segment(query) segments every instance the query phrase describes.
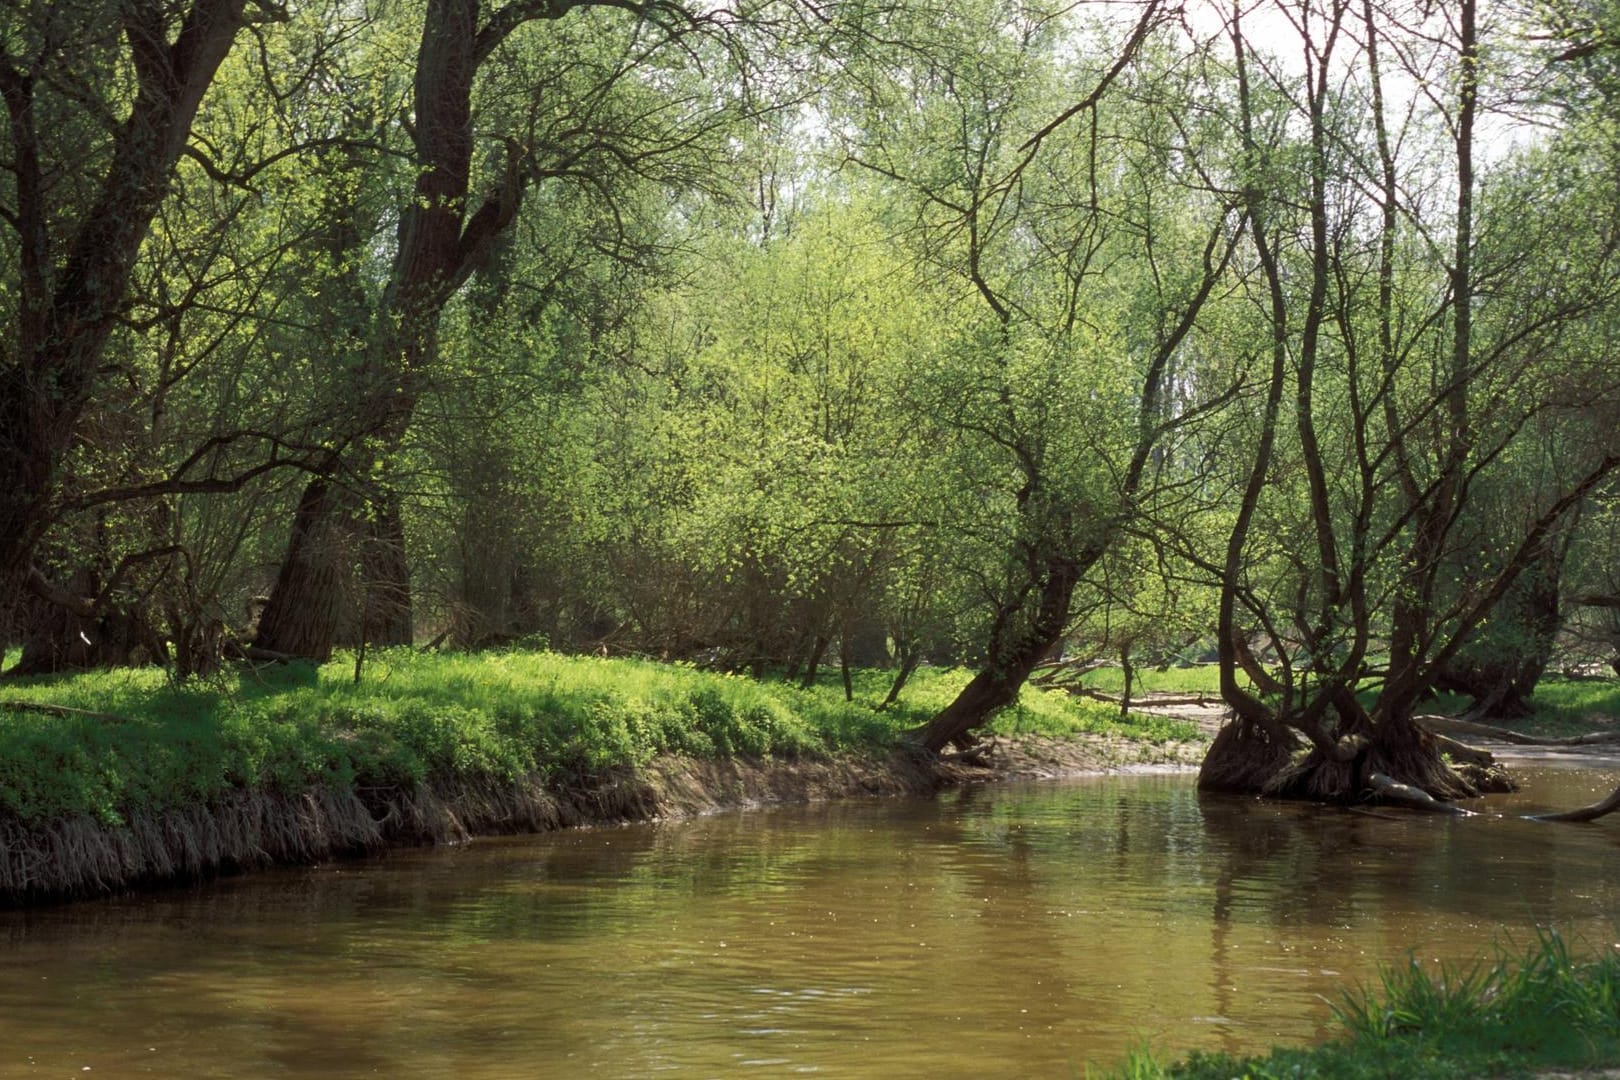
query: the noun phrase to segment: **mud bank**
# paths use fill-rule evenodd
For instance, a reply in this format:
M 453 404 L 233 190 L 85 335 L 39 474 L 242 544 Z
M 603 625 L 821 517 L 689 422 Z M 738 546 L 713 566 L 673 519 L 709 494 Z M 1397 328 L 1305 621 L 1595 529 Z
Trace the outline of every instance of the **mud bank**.
M 244 790 L 210 803 L 156 813 L 136 813 L 119 826 L 84 817 L 32 827 L 0 820 L 0 906 L 16 907 L 103 895 L 147 885 L 183 882 L 275 864 L 306 864 L 334 857 L 362 855 L 393 847 L 462 843 L 476 836 L 545 831 L 567 827 L 686 817 L 728 809 L 862 796 L 922 795 L 963 783 L 1046 778 L 1138 768 L 1193 768 L 1204 750 L 1203 743 L 1150 744 L 1115 738 L 1057 739 L 1030 736 L 992 740 L 970 760 L 932 760 L 900 753 L 880 759 L 853 756 L 780 760 L 658 758 L 642 770 L 613 772 L 562 784 L 531 777 L 517 782 L 469 779 L 400 788 L 315 788 L 296 794 Z

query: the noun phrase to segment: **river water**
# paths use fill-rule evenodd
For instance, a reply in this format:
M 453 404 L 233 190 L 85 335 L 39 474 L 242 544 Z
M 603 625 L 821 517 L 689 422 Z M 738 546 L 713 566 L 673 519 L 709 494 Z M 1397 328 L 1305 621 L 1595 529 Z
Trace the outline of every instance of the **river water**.
M 1340 987 L 1375 977 L 1379 964 L 1469 960 L 1552 925 L 1590 951 L 1620 945 L 1620 819 L 1560 826 L 1506 818 L 1447 819 L 1200 797 L 1186 774 L 1121 776 L 961 789 L 931 800 L 879 800 L 720 815 L 692 821 L 483 841 L 455 850 L 414 851 L 36 911 L 0 913 L 0 1077 L 685 1077 L 817 1074 L 833 1077 L 1072 1077 L 1148 1044 L 1173 1055 L 1194 1048 L 1247 1051 L 1327 1037 Z M 1620 782 L 1620 760 L 1593 767 L 1544 762 L 1518 768 L 1526 792 L 1488 804 L 1506 810 L 1588 803 Z

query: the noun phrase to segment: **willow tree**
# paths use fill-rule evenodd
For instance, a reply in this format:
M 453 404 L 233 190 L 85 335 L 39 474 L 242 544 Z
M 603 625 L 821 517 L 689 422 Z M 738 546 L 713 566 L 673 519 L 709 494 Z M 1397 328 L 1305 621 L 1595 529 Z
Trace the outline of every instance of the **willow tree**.
M 989 556 L 973 572 L 984 614 L 978 671 L 959 696 L 918 734 L 930 750 L 958 741 L 1014 700 L 1035 665 L 1061 645 L 1078 585 L 1120 536 L 1164 474 L 1154 449 L 1225 397 L 1194 340 L 1199 312 L 1220 286 L 1244 225 L 1241 207 L 1207 181 L 1208 157 L 1222 155 L 1224 135 L 1184 106 L 1200 60 L 1167 47 L 1158 34 L 1171 13 L 1151 1 L 1138 7 L 1130 24 L 1082 29 L 1040 5 L 967 4 L 909 36 L 910 48 L 865 116 L 867 138 L 850 156 L 896 191 L 908 214 L 907 241 L 933 276 L 956 292 L 960 329 L 916 387 L 960 467 L 953 527 Z
M 1604 348 L 1598 315 L 1615 296 L 1614 219 L 1597 185 L 1571 184 L 1570 146 L 1533 148 L 1483 161 L 1481 131 L 1494 95 L 1514 96 L 1486 43 L 1509 28 L 1485 23 L 1474 0 L 1440 8 L 1383 8 L 1368 0 L 1278 5 L 1296 37 L 1283 48 L 1272 31 L 1257 49 L 1247 16 L 1227 22 L 1236 123 L 1247 152 L 1238 178 L 1253 227 L 1246 277 L 1266 337 L 1251 346 L 1264 398 L 1253 426 L 1225 549 L 1208 560 L 1222 588 L 1219 622 L 1222 692 L 1237 717 L 1213 744 L 1200 777 L 1204 787 L 1339 799 L 1402 783 L 1441 797 L 1472 794 L 1476 781 L 1453 767 L 1413 716 L 1438 677 L 1531 566 L 1546 557 L 1572 510 L 1620 464 L 1620 447 L 1592 422 L 1614 404 L 1616 386 L 1606 366 L 1589 364 L 1587 349 Z M 1556 473 L 1517 495 L 1519 511 L 1506 521 L 1483 512 L 1482 496 L 1550 425 L 1570 448 Z M 1273 662 L 1256 692 L 1239 677 L 1259 651 Z

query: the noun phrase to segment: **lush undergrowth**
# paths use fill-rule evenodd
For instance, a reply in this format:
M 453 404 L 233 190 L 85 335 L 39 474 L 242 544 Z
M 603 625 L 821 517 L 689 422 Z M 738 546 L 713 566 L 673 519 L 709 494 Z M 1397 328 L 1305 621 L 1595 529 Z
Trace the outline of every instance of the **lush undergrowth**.
M 1163 669 L 1145 665 L 1135 668 L 1132 691 L 1134 695 L 1153 693 L 1200 694 L 1219 699 L 1219 668 L 1216 664 L 1171 665 Z M 1118 695 L 1123 689 L 1123 671 L 1119 666 L 1110 665 L 1087 672 L 1080 680 L 1082 685 L 1107 693 Z
M 1166 1067 L 1147 1054 L 1135 1057 L 1113 1075 L 1123 1080 L 1380 1080 L 1468 1080 L 1472 1078 L 1529 1076 L 1546 1069 L 1583 1069 L 1620 1063 L 1620 946 L 1610 947 L 1594 959 L 1578 959 L 1558 935 L 1544 932 L 1530 948 L 1516 955 L 1499 949 L 1495 960 L 1464 969 L 1427 970 L 1414 961 L 1385 971 L 1379 988 L 1351 993 L 1334 1011 L 1344 1034 L 1338 1039 L 1312 1049 L 1276 1049 L 1266 1056 L 1247 1058 L 1199 1054 Z
M 1531 699 L 1535 711 L 1531 717 L 1509 722 L 1504 725 L 1527 733 L 1554 736 L 1564 736 L 1589 732 L 1620 721 L 1620 680 L 1608 678 L 1586 678 L 1574 679 L 1548 675 L 1540 681 Z
M 846 702 L 837 677 L 811 689 L 651 662 L 516 651 L 468 655 L 392 651 L 372 654 L 357 685 L 351 658 L 320 667 L 294 665 L 244 670 L 203 682 L 172 685 L 161 670 L 120 670 L 0 684 L 0 702 L 59 706 L 96 715 L 0 709 L 0 815 L 22 823 L 88 815 L 106 824 L 121 824 L 131 812 L 205 803 L 233 790 L 256 789 L 294 793 L 316 787 L 408 786 L 442 779 L 512 779 L 536 774 L 562 780 L 643 764 L 656 755 L 792 757 L 842 751 L 881 752 L 949 701 L 968 676 L 960 671 L 919 671 L 898 708 L 876 712 L 890 680 L 887 672 L 857 672 L 854 703 Z M 1196 737 L 1191 725 L 1155 718 L 1121 719 L 1107 706 L 1031 689 L 995 722 L 994 731 L 1054 734 L 1101 732 L 1152 740 Z

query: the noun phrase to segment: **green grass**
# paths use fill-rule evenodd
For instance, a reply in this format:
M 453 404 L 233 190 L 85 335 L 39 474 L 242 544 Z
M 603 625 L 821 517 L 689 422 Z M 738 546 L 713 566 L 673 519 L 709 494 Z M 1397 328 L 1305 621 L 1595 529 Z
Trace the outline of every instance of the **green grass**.
M 1620 722 L 1620 679 L 1572 679 L 1550 674 L 1541 680 L 1531 700 L 1535 713 L 1529 717 L 1512 720 L 1490 721 L 1527 734 L 1560 737 L 1584 733 Z M 1147 668 L 1139 669 L 1133 693 L 1201 693 L 1213 698 L 1219 698 L 1219 668 L 1213 664 L 1171 667 L 1163 671 Z M 1421 704 L 1419 711 L 1456 716 L 1466 711 L 1473 700 L 1464 694 L 1438 693 Z M 1124 673 L 1117 667 L 1105 667 L 1084 675 L 1081 684 L 1112 695 L 1121 693 Z M 1359 694 L 1369 708 L 1376 699 L 1377 686 L 1370 686 Z
M 1260 1057 L 1236 1058 L 1221 1054 L 1198 1054 L 1164 1066 L 1149 1053 L 1137 1054 L 1108 1076 L 1129 1080 L 1464 1080 L 1475 1078 L 1529 1076 L 1545 1068 L 1583 1069 L 1620 1063 L 1620 954 L 1610 947 L 1594 958 L 1577 958 L 1558 934 L 1544 931 L 1530 947 L 1514 955 L 1499 947 L 1493 960 L 1465 968 L 1426 969 L 1415 961 L 1385 970 L 1379 988 L 1348 993 L 1334 1012 L 1344 1035 L 1317 1048 L 1280 1048 Z
M 873 711 L 889 687 L 887 672 L 857 672 L 855 701 L 847 704 L 836 676 L 810 689 L 654 662 L 519 651 L 478 654 L 426 654 L 406 650 L 373 653 L 357 686 L 350 658 L 320 667 L 293 665 L 232 673 L 210 681 L 174 686 L 158 669 L 118 670 L 0 684 L 0 700 L 44 703 L 116 716 L 117 720 L 0 709 L 0 815 L 27 823 L 88 815 L 108 824 L 122 823 L 131 812 L 200 804 L 242 787 L 298 793 L 314 785 L 382 787 L 451 778 L 511 779 L 537 773 L 561 780 L 641 765 L 662 753 L 789 758 L 843 751 L 880 753 L 948 702 L 969 676 L 963 671 L 919 670 L 897 709 Z M 1108 706 L 1032 689 L 993 723 L 993 731 L 1062 735 L 1093 731 L 1155 741 L 1196 736 L 1190 725 L 1154 718 L 1122 720 Z
M 1597 730 L 1620 721 L 1620 679 L 1571 679 L 1558 676 L 1546 676 L 1539 683 L 1531 699 L 1535 712 L 1532 717 L 1511 722 L 1503 725 L 1530 734 L 1553 736 L 1566 736 Z
M 1148 693 L 1204 694 L 1213 698 L 1219 698 L 1219 666 L 1214 664 L 1198 664 L 1185 666 L 1171 666 L 1161 671 L 1153 667 L 1141 666 L 1136 669 L 1133 682 L 1133 695 Z M 1117 666 L 1107 666 L 1087 673 L 1081 680 L 1082 685 L 1107 693 L 1118 695 L 1123 689 L 1123 670 Z

